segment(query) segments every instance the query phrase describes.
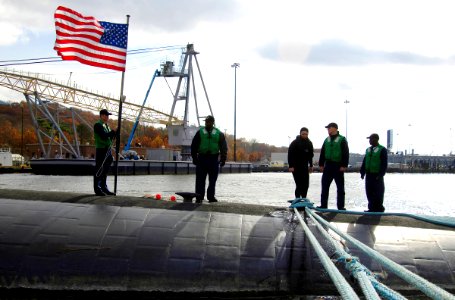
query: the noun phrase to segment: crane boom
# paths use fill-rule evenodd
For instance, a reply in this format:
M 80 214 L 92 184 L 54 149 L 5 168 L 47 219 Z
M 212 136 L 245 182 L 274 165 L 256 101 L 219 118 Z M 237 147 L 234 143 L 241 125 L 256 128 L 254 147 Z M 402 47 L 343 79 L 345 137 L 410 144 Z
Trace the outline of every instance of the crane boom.
M 141 107 L 137 116 L 131 132 L 125 147 L 124 150 L 124 151 L 128 151 L 130 149 L 133 138 L 138 124 L 143 110 L 146 102 L 148 98 L 150 91 L 156 77 L 160 75 L 160 73 L 158 69 L 155 71 L 147 91 Z

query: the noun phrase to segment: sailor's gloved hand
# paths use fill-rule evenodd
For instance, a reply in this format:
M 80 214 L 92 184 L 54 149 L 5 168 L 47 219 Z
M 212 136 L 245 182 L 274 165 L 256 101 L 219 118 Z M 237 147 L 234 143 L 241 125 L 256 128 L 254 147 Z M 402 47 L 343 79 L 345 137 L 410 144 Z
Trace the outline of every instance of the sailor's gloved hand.
M 225 165 L 225 161 L 220 161 L 220 167 L 223 167 Z
M 198 159 L 197 158 L 193 158 L 192 163 L 195 165 L 199 164 L 198 163 Z
M 364 179 L 365 175 L 363 173 L 361 176 L 362 181 Z

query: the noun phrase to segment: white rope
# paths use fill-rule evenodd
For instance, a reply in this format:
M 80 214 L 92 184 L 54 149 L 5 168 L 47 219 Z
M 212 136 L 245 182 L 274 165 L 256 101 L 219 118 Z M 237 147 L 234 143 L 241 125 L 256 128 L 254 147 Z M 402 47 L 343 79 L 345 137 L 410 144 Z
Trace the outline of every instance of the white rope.
M 367 273 L 364 271 L 358 271 L 360 272 L 355 272 L 354 276 L 358 279 L 359 283 L 360 286 L 366 298 L 367 299 L 371 300 L 375 299 L 380 300 L 380 298 L 368 277 Z
M 316 214 L 311 210 L 307 210 L 309 214 L 313 216 L 321 223 L 328 227 L 346 240 L 353 244 L 365 253 L 376 260 L 391 271 L 393 272 L 406 281 L 416 287 L 432 299 L 443 300 L 455 300 L 455 296 L 434 284 L 415 274 L 372 249 L 366 245 L 344 233 L 339 230 L 321 217 Z
M 325 252 L 302 218 L 300 214 L 295 208 L 296 214 L 311 244 L 315 250 L 322 264 L 332 280 L 336 287 L 342 298 L 343 299 L 352 299 L 359 300 L 359 298 L 355 292 L 346 280 L 333 263 L 330 258 Z
M 109 156 L 112 156 L 112 151 L 113 145 L 111 142 L 111 144 L 108 151 L 107 151 L 103 161 L 101 165 L 100 164 L 100 168 L 97 171 L 95 176 L 98 177 L 100 176 L 104 167 L 104 165 L 106 161 Z
M 376 292 L 374 287 L 368 277 L 366 273 L 366 268 L 362 268 L 363 266 L 358 263 L 360 267 L 354 272 L 352 274 L 358 281 L 363 293 L 368 300 L 380 300 L 379 296 Z M 308 214 L 311 219 L 314 222 L 321 233 L 332 245 L 336 250 L 338 254 L 343 260 L 344 263 L 356 261 L 353 257 L 342 248 L 339 243 L 336 243 L 333 239 L 328 233 L 314 217 L 310 214 Z M 294 208 L 296 214 L 299 214 L 298 209 Z M 308 207 L 304 209 L 308 212 Z
M 352 257 L 349 253 L 345 251 L 343 247 L 338 243 L 334 239 L 326 230 L 312 215 L 307 212 L 312 221 L 314 222 L 322 234 L 331 242 L 333 246 L 337 251 L 345 264 L 346 267 L 355 278 L 357 278 L 364 294 L 368 299 L 378 299 L 375 297 L 379 297 L 378 292 L 384 299 L 397 300 L 406 300 L 406 298 L 397 292 L 382 284 L 373 276 L 371 271 L 369 270 L 357 260 L 357 258 Z M 309 207 L 305 207 L 306 211 Z

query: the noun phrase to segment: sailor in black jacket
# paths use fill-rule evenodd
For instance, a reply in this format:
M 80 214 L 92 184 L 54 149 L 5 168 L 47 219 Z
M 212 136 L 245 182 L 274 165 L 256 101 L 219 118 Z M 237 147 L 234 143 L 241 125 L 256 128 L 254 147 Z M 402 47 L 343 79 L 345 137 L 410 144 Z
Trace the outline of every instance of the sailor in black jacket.
M 300 129 L 300 134 L 290 145 L 288 151 L 288 157 L 289 171 L 292 172 L 295 183 L 296 184 L 295 195 L 296 198 L 306 198 L 309 185 L 309 175 L 313 170 L 313 160 L 314 152 L 313 145 L 311 141 L 308 137 L 308 129 L 304 127 Z

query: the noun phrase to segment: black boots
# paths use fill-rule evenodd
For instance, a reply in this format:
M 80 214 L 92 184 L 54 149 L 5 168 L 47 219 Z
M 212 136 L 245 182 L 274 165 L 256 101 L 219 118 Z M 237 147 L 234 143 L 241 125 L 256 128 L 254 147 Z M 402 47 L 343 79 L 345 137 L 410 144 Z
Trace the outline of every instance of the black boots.
M 94 189 L 95 193 L 97 196 L 116 195 L 115 193 L 111 192 L 108 188 L 105 180 L 96 178 L 94 181 Z
M 99 188 L 96 188 L 95 190 L 95 194 L 98 196 L 103 196 L 107 195 Z
M 108 189 L 107 185 L 104 185 L 104 188 L 102 188 L 102 192 L 106 195 L 116 195 L 116 194 L 112 192 Z

